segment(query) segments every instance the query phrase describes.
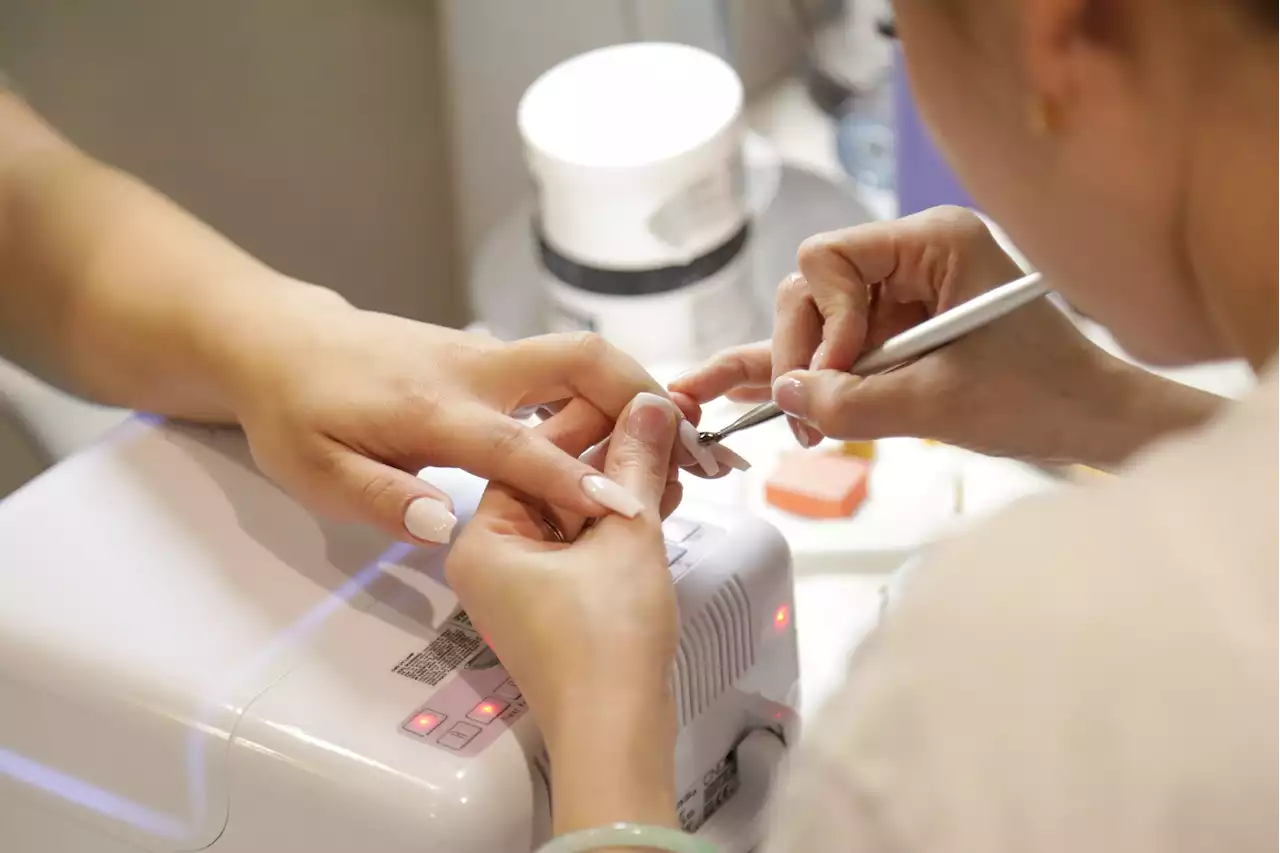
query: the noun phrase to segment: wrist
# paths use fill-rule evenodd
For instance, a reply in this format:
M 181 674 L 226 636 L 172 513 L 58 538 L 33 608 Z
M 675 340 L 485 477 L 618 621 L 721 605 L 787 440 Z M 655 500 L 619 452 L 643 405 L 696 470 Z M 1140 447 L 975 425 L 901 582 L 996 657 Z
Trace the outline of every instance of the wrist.
M 620 750 L 643 743 L 674 743 L 676 729 L 674 701 L 666 681 L 642 685 L 633 681 L 623 685 L 600 683 L 560 690 L 553 701 L 534 706 L 549 751 L 566 750 L 581 742 L 581 733 L 585 731 L 593 736 L 606 734 L 615 739 Z
M 240 281 L 197 318 L 195 336 L 212 392 L 222 406 L 240 423 L 264 400 L 275 396 L 281 380 L 280 366 L 293 361 L 307 347 L 323 341 L 326 327 L 345 314 L 357 310 L 335 292 L 269 271 L 264 275 Z
M 1080 432 L 1089 434 L 1075 460 L 1104 470 L 1117 468 L 1135 453 L 1166 435 L 1200 426 L 1211 418 L 1224 401 L 1219 397 L 1164 378 L 1140 367 L 1106 354 L 1102 356 L 1107 361 L 1099 372 L 1095 429 Z
M 665 685 L 661 690 L 624 693 L 602 692 L 565 696 L 550 720 L 540 720 L 550 757 L 555 827 L 558 834 L 621 821 L 670 826 L 676 825 L 675 759 L 676 721 L 673 701 Z

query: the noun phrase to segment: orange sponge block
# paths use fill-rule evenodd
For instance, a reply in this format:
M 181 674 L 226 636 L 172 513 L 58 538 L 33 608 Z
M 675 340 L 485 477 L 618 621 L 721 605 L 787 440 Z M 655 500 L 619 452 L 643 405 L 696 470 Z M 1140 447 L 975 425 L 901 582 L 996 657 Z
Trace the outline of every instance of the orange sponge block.
M 823 453 L 803 452 L 784 455 L 777 469 L 766 482 L 765 497 L 769 504 L 784 511 L 811 518 L 842 518 L 851 516 L 866 498 L 868 477 L 870 466 L 866 460 L 851 456 Z

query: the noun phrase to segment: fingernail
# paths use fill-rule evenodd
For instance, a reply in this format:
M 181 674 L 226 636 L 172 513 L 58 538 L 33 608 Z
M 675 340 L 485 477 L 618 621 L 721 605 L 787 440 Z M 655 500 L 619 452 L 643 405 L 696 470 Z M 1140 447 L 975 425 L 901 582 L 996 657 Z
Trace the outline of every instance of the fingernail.
M 609 445 L 609 439 L 607 438 L 580 455 L 580 460 L 598 470 L 602 470 L 606 459 Z
M 634 518 L 644 510 L 643 503 L 623 487 L 602 475 L 588 475 L 582 479 L 581 486 L 584 493 L 601 506 L 627 518 Z
M 633 438 L 646 443 L 655 443 L 670 435 L 669 431 L 676 416 L 673 404 L 669 401 L 652 393 L 642 392 L 635 397 L 631 404 L 625 428 L 626 433 Z
M 823 343 L 817 347 L 811 359 L 811 369 L 820 369 L 825 366 L 825 360 L 828 349 L 827 344 Z
M 715 476 L 719 470 L 719 465 L 710 448 L 699 443 L 697 430 L 690 422 L 682 419 L 679 424 L 678 435 L 681 443 L 708 476 Z
M 725 467 L 740 471 L 745 471 L 751 469 L 751 464 L 744 458 L 729 448 L 721 444 L 714 444 L 710 448 L 718 463 Z
M 457 519 L 444 503 L 431 497 L 419 497 L 410 502 L 404 514 L 404 527 L 416 539 L 435 544 L 445 544 L 449 542 Z
M 773 398 L 777 405 L 786 413 L 803 421 L 807 413 L 807 394 L 804 386 L 797 378 L 786 376 L 778 378 L 773 384 L 772 389 Z
M 801 447 L 807 449 L 812 446 L 812 441 L 808 429 L 801 423 L 794 419 L 788 419 L 788 423 L 792 432 L 798 443 Z

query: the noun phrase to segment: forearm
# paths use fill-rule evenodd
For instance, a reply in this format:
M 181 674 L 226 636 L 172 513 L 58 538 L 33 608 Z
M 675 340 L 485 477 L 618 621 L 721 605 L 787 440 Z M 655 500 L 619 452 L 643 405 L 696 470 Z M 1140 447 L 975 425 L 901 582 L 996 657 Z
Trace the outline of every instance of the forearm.
M 1095 425 L 1087 429 L 1075 429 L 1065 460 L 1108 470 L 1117 468 L 1135 453 L 1159 439 L 1180 431 L 1197 428 L 1207 422 L 1227 401 L 1220 397 L 1164 378 L 1138 367 L 1107 356 L 1110 360 L 1097 397 Z
M 673 827 L 677 825 L 674 762 L 675 718 L 673 702 L 665 686 L 645 692 L 645 696 L 625 697 L 587 694 L 564 701 L 553 722 L 544 727 L 551 763 L 554 830 L 557 835 L 618 822 L 629 822 Z
M 110 404 L 197 419 L 226 421 L 234 417 L 224 376 L 228 351 L 261 330 L 286 303 L 320 291 L 281 277 L 135 179 L 97 163 L 57 137 L 14 98 L 0 94 L 0 129 L 17 127 L 18 143 L 11 142 L 0 165 L 0 352 L 47 379 L 84 396 Z

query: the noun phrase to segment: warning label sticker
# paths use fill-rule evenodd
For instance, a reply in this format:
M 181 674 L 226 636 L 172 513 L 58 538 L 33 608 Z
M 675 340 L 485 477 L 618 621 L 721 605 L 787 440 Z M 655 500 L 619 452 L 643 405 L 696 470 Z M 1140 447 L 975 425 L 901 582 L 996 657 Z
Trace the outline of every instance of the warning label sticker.
M 731 752 L 706 772 L 699 783 L 689 788 L 680 798 L 677 804 L 678 817 L 685 832 L 694 833 L 724 805 L 739 790 L 740 780 L 735 753 Z
M 704 776 L 702 821 L 706 821 L 726 802 L 737 792 L 740 780 L 735 754 L 731 753 Z
M 446 628 L 422 650 L 408 655 L 393 667 L 393 672 L 432 686 L 439 684 L 446 676 L 467 662 L 484 645 L 481 639 L 474 631 L 452 626 Z

